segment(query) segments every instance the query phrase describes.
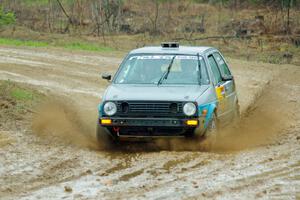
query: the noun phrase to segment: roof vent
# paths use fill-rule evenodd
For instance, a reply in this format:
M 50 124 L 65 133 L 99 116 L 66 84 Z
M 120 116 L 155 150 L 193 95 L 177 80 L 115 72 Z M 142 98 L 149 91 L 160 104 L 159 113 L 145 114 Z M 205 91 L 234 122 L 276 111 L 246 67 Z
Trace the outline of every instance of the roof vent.
M 161 45 L 162 48 L 179 48 L 179 43 L 177 42 L 162 42 Z

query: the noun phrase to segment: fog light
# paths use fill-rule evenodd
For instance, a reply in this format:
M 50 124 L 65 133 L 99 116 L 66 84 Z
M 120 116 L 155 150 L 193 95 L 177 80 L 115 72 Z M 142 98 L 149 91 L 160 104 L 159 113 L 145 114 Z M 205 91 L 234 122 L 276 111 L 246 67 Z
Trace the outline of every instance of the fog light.
M 198 124 L 198 120 L 187 120 L 186 123 L 187 125 L 192 126 L 197 126 Z
M 101 119 L 101 124 L 106 125 L 112 124 L 112 120 L 110 119 Z

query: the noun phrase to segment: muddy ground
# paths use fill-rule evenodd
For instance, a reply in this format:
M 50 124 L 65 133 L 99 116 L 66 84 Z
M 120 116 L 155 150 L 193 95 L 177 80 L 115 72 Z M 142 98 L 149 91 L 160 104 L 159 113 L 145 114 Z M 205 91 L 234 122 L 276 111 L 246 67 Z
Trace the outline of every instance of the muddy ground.
M 243 119 L 239 128 L 224 130 L 214 148 L 207 151 L 202 149 L 198 141 L 190 142 L 180 140 L 164 141 L 153 144 L 128 144 L 123 148 L 104 152 L 95 140 L 95 126 L 97 115 L 97 105 L 107 83 L 100 79 L 100 72 L 114 72 L 122 59 L 90 53 L 67 52 L 59 50 L 16 48 L 0 47 L 0 79 L 4 80 L 8 79 L 37 89 L 50 97 L 46 102 L 35 109 L 34 114 L 23 120 L 11 119 L 10 123 L 2 124 L 0 131 L 0 199 L 173 199 L 300 199 L 300 67 L 291 65 L 276 65 L 229 59 L 236 80 Z

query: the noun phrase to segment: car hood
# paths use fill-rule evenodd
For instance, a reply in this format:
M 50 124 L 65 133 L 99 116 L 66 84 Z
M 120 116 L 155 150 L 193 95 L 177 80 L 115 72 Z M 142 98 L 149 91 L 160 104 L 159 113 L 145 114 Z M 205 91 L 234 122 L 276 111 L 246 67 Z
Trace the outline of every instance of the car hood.
M 155 100 L 162 101 L 194 101 L 202 94 L 207 90 L 209 86 L 205 85 L 199 86 L 201 85 L 188 85 L 184 86 L 172 85 L 173 86 L 167 85 L 158 85 L 160 86 L 152 85 L 147 86 L 143 85 L 129 85 L 113 84 L 108 87 L 106 91 L 103 99 L 104 101 L 111 100 L 115 101 L 120 100 L 142 100 L 157 101 Z

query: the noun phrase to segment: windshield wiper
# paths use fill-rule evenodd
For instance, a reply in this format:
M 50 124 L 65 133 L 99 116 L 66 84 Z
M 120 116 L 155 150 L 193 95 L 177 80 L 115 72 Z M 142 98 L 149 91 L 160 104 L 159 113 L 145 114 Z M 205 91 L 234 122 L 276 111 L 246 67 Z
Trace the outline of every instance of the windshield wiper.
M 170 72 L 172 66 L 175 59 L 176 55 L 174 56 L 173 57 L 169 65 L 168 66 L 167 71 L 164 73 L 163 74 L 161 78 L 159 80 L 157 84 L 158 85 L 160 85 L 163 81 L 165 78 L 166 80 Z

